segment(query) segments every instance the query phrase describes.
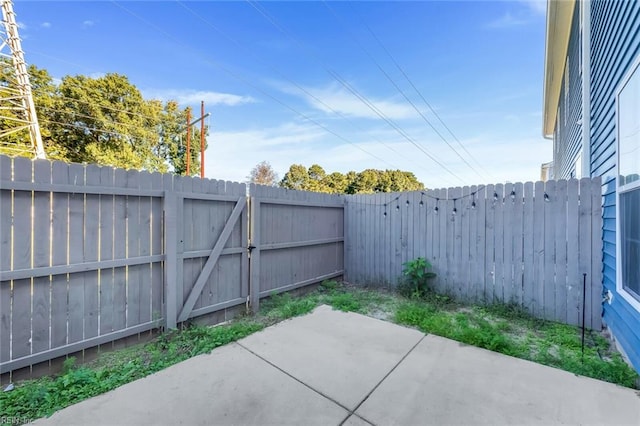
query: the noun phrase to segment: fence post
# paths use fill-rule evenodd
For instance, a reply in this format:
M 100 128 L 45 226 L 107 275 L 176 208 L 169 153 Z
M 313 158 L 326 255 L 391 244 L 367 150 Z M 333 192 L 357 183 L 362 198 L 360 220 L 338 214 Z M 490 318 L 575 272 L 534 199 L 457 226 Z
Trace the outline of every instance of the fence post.
M 251 309 L 253 313 L 257 313 L 259 309 L 260 295 L 260 215 L 260 201 L 251 196 L 250 201 L 250 272 L 249 297 Z
M 177 329 L 177 305 L 176 301 L 177 263 L 177 196 L 175 192 L 171 191 L 165 191 L 163 200 L 165 244 L 164 281 L 164 303 L 165 329 Z

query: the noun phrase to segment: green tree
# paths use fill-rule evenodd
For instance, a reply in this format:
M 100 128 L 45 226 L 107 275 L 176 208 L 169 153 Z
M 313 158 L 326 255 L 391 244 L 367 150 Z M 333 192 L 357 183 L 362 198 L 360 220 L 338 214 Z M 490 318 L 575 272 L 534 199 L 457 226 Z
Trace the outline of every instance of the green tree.
M 253 168 L 247 178 L 249 183 L 260 184 L 258 185 L 276 186 L 278 183 L 278 176 L 268 161 L 262 161 Z
M 308 190 L 310 182 L 309 174 L 307 168 L 302 165 L 298 164 L 293 164 L 285 174 L 283 178 L 280 183 L 281 187 L 290 189 L 299 190 Z
M 321 166 L 315 164 L 307 169 L 301 164 L 293 164 L 280 183 L 282 187 L 298 190 L 332 193 L 345 193 L 349 194 L 364 193 L 411 191 L 424 189 L 424 185 L 418 181 L 413 173 L 399 170 L 387 170 L 367 169 L 359 173 L 352 171 L 345 174 L 338 172 L 327 174 Z
M 164 172 L 170 170 L 183 175 L 186 170 L 186 109 L 181 109 L 175 101 L 146 100 L 135 86 L 124 75 L 110 74 L 97 78 L 82 76 L 65 76 L 57 86 L 47 71 L 31 65 L 28 69 L 32 85 L 35 104 L 46 153 L 49 158 L 67 161 L 93 163 L 118 167 L 141 169 Z M 27 148 L 23 155 L 29 155 L 30 141 L 28 131 L 24 130 L 2 138 L 0 146 L 0 153 L 16 154 L 15 148 Z M 0 97 L 5 97 L 16 86 L 11 63 L 0 57 Z M 198 174 L 200 170 L 200 129 L 197 125 L 192 128 L 191 173 Z M 10 119 L 15 117 L 15 112 L 6 108 L 11 105 L 5 101 L 1 103 L 0 126 L 8 129 Z M 205 125 L 205 135 L 209 131 Z
M 327 190 L 327 192 L 340 194 L 341 193 L 346 193 L 349 184 L 348 177 L 343 174 L 339 172 L 334 172 L 324 177 L 323 181 L 323 185 Z

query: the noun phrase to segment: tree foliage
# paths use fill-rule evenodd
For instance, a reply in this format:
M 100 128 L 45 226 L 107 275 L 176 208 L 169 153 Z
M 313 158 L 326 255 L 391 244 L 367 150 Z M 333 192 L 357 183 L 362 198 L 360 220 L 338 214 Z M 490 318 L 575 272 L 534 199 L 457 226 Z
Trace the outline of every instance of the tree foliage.
M 95 78 L 81 75 L 63 77 L 57 84 L 46 70 L 40 69 L 32 65 L 28 69 L 33 89 L 33 95 L 46 153 L 49 158 L 73 162 L 83 162 L 109 166 L 165 172 L 170 170 L 183 175 L 186 170 L 186 109 L 181 108 L 175 101 L 146 100 L 135 85 L 130 82 L 126 76 L 114 73 Z M 190 174 L 198 174 L 200 169 L 200 131 L 196 124 L 192 129 L 191 160 Z M 0 152 L 10 154 L 11 143 L 17 146 L 30 146 L 28 131 L 20 131 L 4 139 Z M 16 87 L 12 68 L 6 59 L 0 59 L 0 88 Z M 15 116 L 15 111 L 6 112 Z
M 247 178 L 249 183 L 260 184 L 258 185 L 277 186 L 278 184 L 278 175 L 273 169 L 269 162 L 263 161 L 258 164 L 251 170 L 250 174 Z
M 344 193 L 348 194 L 365 193 L 410 191 L 424 189 L 424 184 L 418 181 L 413 173 L 399 170 L 385 170 L 369 169 L 359 172 L 351 171 L 345 174 L 338 172 L 327 174 L 321 166 L 315 164 L 307 169 L 303 165 L 293 164 L 280 182 L 280 186 L 291 189 L 330 193 Z

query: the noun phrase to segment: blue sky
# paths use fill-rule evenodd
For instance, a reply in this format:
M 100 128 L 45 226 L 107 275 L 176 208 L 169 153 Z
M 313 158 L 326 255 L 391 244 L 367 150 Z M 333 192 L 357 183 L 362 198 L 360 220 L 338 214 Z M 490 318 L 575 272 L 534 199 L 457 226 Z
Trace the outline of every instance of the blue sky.
M 269 160 L 281 177 L 292 163 L 319 164 L 329 171 L 398 168 L 411 171 L 430 188 L 475 184 L 537 180 L 541 163 L 551 160 L 552 144 L 541 137 L 541 115 L 543 90 L 545 1 L 310 2 L 110 1 L 43 2 L 20 0 L 14 2 L 27 62 L 47 69 L 56 79 L 68 74 L 100 75 L 110 72 L 125 74 L 149 98 L 172 99 L 198 108 L 202 99 L 211 115 L 206 164 L 207 177 L 243 181 L 256 163 Z

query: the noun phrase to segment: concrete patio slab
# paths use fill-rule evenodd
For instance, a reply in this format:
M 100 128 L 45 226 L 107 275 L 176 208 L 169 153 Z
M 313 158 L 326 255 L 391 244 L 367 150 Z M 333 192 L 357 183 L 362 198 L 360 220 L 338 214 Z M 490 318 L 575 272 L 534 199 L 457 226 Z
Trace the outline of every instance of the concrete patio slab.
M 636 391 L 600 381 L 576 376 L 567 372 L 499 354 L 435 336 L 429 334 L 360 407 L 356 413 L 375 425 L 476 424 L 509 425 L 516 424 L 575 424 L 640 425 L 640 398 Z
M 371 426 L 371 424 L 358 416 L 354 414 L 353 414 L 340 426 Z
M 308 425 L 362 426 L 448 424 L 583 424 L 640 425 L 640 398 L 636 391 L 462 344 L 375 319 L 321 307 L 311 314 L 286 321 L 208 354 L 190 359 L 150 376 L 70 407 L 35 423 L 43 425 Z
M 424 337 L 423 333 L 358 314 L 335 311 L 329 306 L 320 306 L 311 314 L 280 323 L 262 332 L 249 336 L 238 343 L 304 383 L 342 405 L 350 410 L 354 410 L 374 388 L 402 359 Z
M 195 357 L 110 392 L 69 407 L 56 413 L 48 419 L 37 420 L 35 424 L 50 425 L 277 425 L 299 425 L 303 424 L 328 425 L 338 425 L 350 414 L 342 408 L 235 344 L 215 349 L 211 354 Z

